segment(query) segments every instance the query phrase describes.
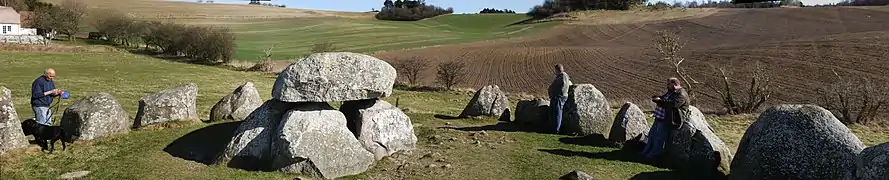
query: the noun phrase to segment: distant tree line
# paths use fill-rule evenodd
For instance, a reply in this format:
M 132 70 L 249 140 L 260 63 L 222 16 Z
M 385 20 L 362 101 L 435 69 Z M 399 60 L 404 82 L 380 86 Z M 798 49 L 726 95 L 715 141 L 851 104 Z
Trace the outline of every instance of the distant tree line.
M 422 0 L 404 0 L 406 1 L 398 0 L 395 1 L 389 0 L 384 1 L 382 9 L 375 15 L 375 18 L 381 20 L 408 21 L 414 21 L 446 14 L 454 13 L 453 8 L 443 8 L 432 5 L 428 5 Z
M 286 5 L 282 4 L 263 3 L 259 2 L 261 1 L 269 1 L 267 0 L 249 0 L 251 1 L 247 4 L 254 5 L 259 5 L 273 7 L 286 7 Z
M 97 19 L 94 25 L 98 32 L 110 42 L 121 45 L 130 46 L 140 42 L 144 45 L 146 51 L 151 51 L 153 47 L 160 53 L 165 55 L 186 57 L 194 62 L 211 64 L 231 61 L 235 53 L 235 36 L 228 28 L 186 25 L 173 23 L 154 21 L 144 21 L 136 20 L 132 17 L 117 11 L 103 12 L 103 16 Z
M 545 18 L 556 14 L 573 11 L 592 10 L 598 10 L 602 9 L 609 10 L 628 10 L 633 6 L 645 4 L 646 0 L 545 0 L 543 4 L 534 6 L 526 15 L 536 18 Z
M 485 8 L 479 12 L 480 14 L 489 13 L 509 13 L 513 14 L 516 12 L 508 9 L 505 9 L 501 10 L 490 8 Z
M 845 0 L 835 4 L 838 6 L 876 6 L 889 5 L 889 0 Z

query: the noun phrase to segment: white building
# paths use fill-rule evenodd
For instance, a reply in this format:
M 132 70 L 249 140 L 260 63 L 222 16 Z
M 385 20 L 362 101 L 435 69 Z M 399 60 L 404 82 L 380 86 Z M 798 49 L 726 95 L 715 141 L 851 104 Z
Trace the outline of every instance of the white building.
M 22 21 L 21 20 L 21 15 L 12 8 L 3 6 L 0 6 L 0 35 L 36 35 L 36 29 L 30 28 L 22 28 L 21 25 Z

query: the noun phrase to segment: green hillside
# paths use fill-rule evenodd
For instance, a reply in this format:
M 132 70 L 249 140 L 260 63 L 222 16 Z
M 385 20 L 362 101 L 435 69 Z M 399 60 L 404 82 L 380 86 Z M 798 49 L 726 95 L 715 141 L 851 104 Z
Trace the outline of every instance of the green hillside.
M 394 21 L 384 21 L 368 19 L 353 19 L 328 17 L 316 18 L 298 18 L 273 20 L 234 22 L 223 22 L 237 34 L 237 60 L 256 60 L 258 56 L 263 55 L 263 50 L 275 45 L 273 59 L 290 59 L 309 53 L 314 43 L 330 42 L 341 50 L 363 53 L 392 50 L 396 50 L 446 44 L 462 43 L 519 36 L 541 31 L 554 26 L 557 22 L 535 24 L 509 25 L 525 20 L 527 16 L 515 14 L 495 14 L 490 15 L 445 15 L 434 18 L 414 22 Z

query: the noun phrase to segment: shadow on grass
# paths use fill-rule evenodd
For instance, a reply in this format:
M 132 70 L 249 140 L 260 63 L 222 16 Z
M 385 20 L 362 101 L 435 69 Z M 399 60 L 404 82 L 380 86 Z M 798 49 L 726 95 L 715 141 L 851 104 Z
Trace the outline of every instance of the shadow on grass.
M 611 141 L 607 139 L 602 135 L 595 134 L 581 137 L 566 137 L 558 139 L 562 143 L 567 144 L 587 146 L 606 147 L 620 148 L 621 144 Z
M 458 130 L 463 131 L 492 131 L 513 132 L 528 132 L 521 126 L 517 124 L 513 123 L 512 123 L 501 122 L 496 124 L 473 127 L 464 127 L 460 128 L 448 127 L 442 127 L 442 128 Z
M 217 124 L 213 125 L 193 131 L 177 139 L 167 146 L 164 151 L 173 156 L 176 157 L 201 163 L 208 165 L 215 163 L 216 156 L 223 150 L 234 134 L 235 130 L 239 127 L 241 121 L 236 122 L 230 122 Z
M 665 165 L 667 164 L 658 163 L 654 160 L 645 159 L 636 152 L 627 150 L 618 150 L 607 152 L 602 152 L 594 153 L 561 149 L 537 149 L 539 151 L 562 156 L 571 157 L 576 156 L 597 159 L 601 159 L 613 161 L 629 162 L 634 163 L 649 165 L 660 168 L 669 169 L 673 169 Z M 672 170 L 670 171 L 646 172 L 638 174 L 630 179 L 694 179 L 720 180 L 724 180 L 728 178 L 723 173 L 715 172 L 687 171 L 687 174 L 681 171 Z
M 664 168 L 665 167 L 658 166 L 654 161 L 645 159 L 636 153 L 632 151 L 622 150 L 618 150 L 607 152 L 592 153 L 588 152 L 576 151 L 561 149 L 539 149 L 539 151 L 546 152 L 552 154 L 564 156 L 569 157 L 576 156 L 589 158 L 596 159 L 603 159 L 607 160 L 616 161 L 636 163 L 649 165 L 657 167 Z
M 456 116 L 445 115 L 441 114 L 437 114 L 433 116 L 438 119 L 449 120 L 454 120 L 463 119 L 465 118 L 461 118 Z
M 629 179 L 631 180 L 662 180 L 679 179 L 683 179 L 682 174 L 674 171 L 656 171 L 654 172 L 645 172 L 635 175 L 634 176 Z

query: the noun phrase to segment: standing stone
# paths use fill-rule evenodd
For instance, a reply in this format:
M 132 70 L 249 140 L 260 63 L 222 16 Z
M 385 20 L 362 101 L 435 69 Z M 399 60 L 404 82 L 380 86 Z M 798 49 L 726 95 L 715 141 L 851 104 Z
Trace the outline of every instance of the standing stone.
M 884 143 L 882 144 L 864 149 L 857 157 L 856 167 L 855 171 L 851 172 L 846 178 L 852 180 L 885 180 L 889 179 L 889 143 Z
M 609 103 L 603 94 L 591 84 L 575 84 L 570 87 L 569 96 L 563 110 L 562 130 L 559 132 L 574 133 L 583 136 L 597 134 L 601 135 L 608 139 L 613 119 L 611 108 Z
M 365 149 L 361 144 L 347 128 L 346 117 L 340 112 L 332 108 L 326 103 L 305 103 L 287 113 L 282 120 L 278 128 L 275 139 L 271 147 L 274 154 L 273 168 L 288 173 L 296 173 L 319 178 L 332 179 L 344 176 L 359 174 L 367 170 L 374 162 L 374 155 Z
M 504 92 L 500 90 L 499 86 L 495 85 L 488 85 L 477 91 L 459 116 L 464 118 L 468 117 L 485 116 L 496 116 L 500 115 L 506 109 L 509 104 L 509 100 Z
M 173 121 L 190 120 L 198 120 L 196 109 L 196 100 L 198 92 L 198 88 L 196 84 L 192 83 L 182 85 L 161 91 L 141 98 L 139 102 L 139 109 L 133 127 L 137 128 L 142 126 Z
M 227 120 L 231 120 L 240 121 L 246 119 L 250 114 L 252 112 L 261 105 L 261 100 L 257 91 L 252 82 L 247 82 L 237 88 L 230 94 L 221 99 L 211 110 L 209 122 Z
M 584 172 L 580 171 L 573 171 L 569 173 L 560 177 L 559 180 L 594 180 L 594 177 Z
M 527 125 L 534 127 L 540 127 L 541 129 L 545 128 L 542 126 L 549 126 L 549 101 L 541 98 L 537 98 L 533 100 L 522 100 L 517 103 L 516 107 L 515 118 L 515 122 L 522 124 Z M 547 130 L 552 128 L 546 127 Z
M 389 63 L 367 55 L 348 52 L 330 52 L 326 53 L 316 53 L 292 63 L 279 74 L 272 89 L 272 98 L 286 102 L 324 102 L 360 100 L 382 98 L 391 95 L 396 76 L 396 71 Z
M 716 135 L 700 110 L 696 107 L 690 106 L 686 118 L 681 126 L 670 133 L 671 138 L 670 143 L 665 150 L 665 156 L 666 162 L 681 171 L 688 172 L 699 178 L 711 178 L 720 176 L 724 177 L 725 174 L 729 173 L 729 169 L 733 156 L 731 151 L 720 138 Z
M 217 160 L 216 164 L 222 164 L 234 168 L 238 168 L 250 170 L 266 169 L 271 162 L 271 146 L 279 124 L 285 113 L 296 106 L 295 103 L 291 103 L 281 102 L 273 99 L 267 101 L 249 115 L 240 125 L 236 130 L 230 142 Z
M 65 110 L 61 121 L 61 125 L 65 130 L 66 135 L 73 140 L 90 140 L 115 134 L 128 133 L 131 123 L 129 115 L 115 99 L 112 95 L 102 92 L 99 93 L 74 103 Z
M 841 179 L 856 166 L 855 158 L 864 148 L 862 142 L 828 110 L 814 105 L 778 105 L 763 112 L 755 122 L 750 125 L 739 143 L 737 154 L 731 165 L 731 173 L 729 178 L 734 180 L 761 179 Z
M 648 134 L 649 126 L 641 109 L 636 105 L 630 102 L 626 102 L 621 108 L 617 116 L 616 116 L 610 131 L 609 139 L 613 141 L 622 143 L 630 140 L 641 141 L 644 136 Z
M 16 109 L 13 104 L 13 100 L 11 97 L 11 91 L 5 87 L 0 86 L 0 155 L 4 154 L 8 151 L 15 149 L 24 148 L 28 146 L 28 142 L 25 137 L 17 115 Z
M 343 104 L 340 109 L 344 114 L 347 119 L 347 127 L 357 138 L 367 150 L 374 154 L 375 159 L 379 160 L 396 152 L 414 149 L 417 142 L 417 138 L 414 133 L 410 118 L 399 109 L 385 101 L 379 100 L 363 100 L 361 101 L 348 101 Z

